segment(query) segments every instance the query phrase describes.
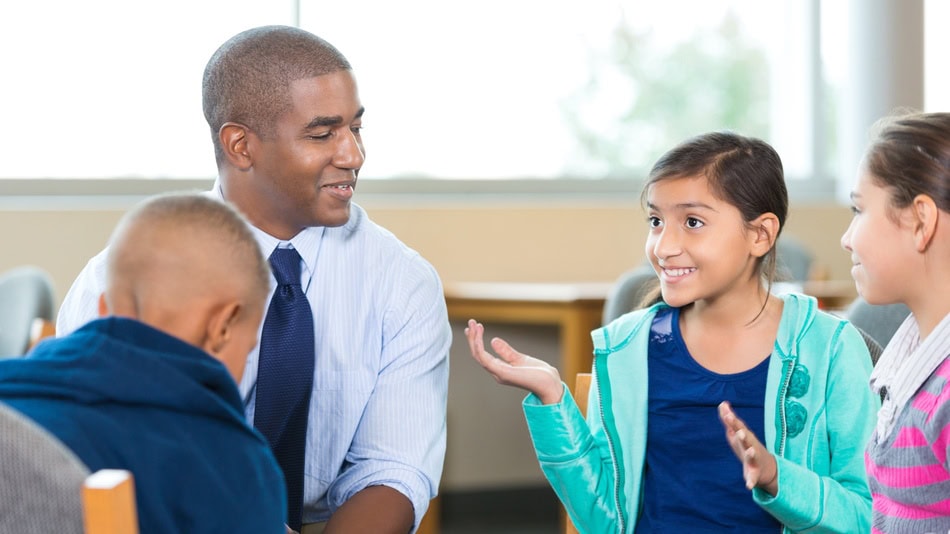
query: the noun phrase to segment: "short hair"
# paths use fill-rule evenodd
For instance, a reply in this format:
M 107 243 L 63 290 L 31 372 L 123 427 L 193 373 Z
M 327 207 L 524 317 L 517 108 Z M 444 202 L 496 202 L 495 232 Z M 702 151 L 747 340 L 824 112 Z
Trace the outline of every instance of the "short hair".
M 245 218 L 232 206 L 205 194 L 193 193 L 167 193 L 148 198 L 130 210 L 121 220 L 115 231 L 113 239 L 136 228 L 159 229 L 171 227 L 185 238 L 208 239 L 223 255 L 219 264 L 240 273 L 248 284 L 248 289 L 254 295 L 266 296 L 270 282 L 270 268 Z M 110 252 L 109 278 L 118 275 L 116 261 L 123 261 Z M 161 254 L 175 254 L 183 251 L 154 251 Z M 136 262 L 148 262 L 149 258 L 135 258 Z M 134 236 L 130 234 L 123 238 L 135 242 Z M 190 246 L 183 242 L 182 247 Z
M 349 62 L 332 44 L 311 33 L 295 27 L 274 25 L 254 28 L 239 33 L 220 46 L 210 59 L 204 71 L 202 86 L 203 113 L 211 131 L 217 160 L 219 164 L 224 153 L 217 134 L 225 122 L 235 122 L 245 125 L 262 137 L 272 136 L 277 120 L 291 108 L 289 88 L 294 81 L 351 69 Z
M 885 188 L 889 194 L 889 205 L 896 210 L 909 206 L 917 195 L 924 194 L 930 196 L 941 210 L 950 212 L 950 113 L 943 112 L 935 113 L 900 112 L 879 120 L 871 130 L 874 135 L 865 155 L 864 163 L 873 183 Z

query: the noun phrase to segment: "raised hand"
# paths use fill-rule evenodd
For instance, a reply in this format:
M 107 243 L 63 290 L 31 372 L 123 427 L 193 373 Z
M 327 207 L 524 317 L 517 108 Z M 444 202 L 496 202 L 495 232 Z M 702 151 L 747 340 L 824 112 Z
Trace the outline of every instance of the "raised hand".
M 518 387 L 529 391 L 537 395 L 543 404 L 559 403 L 563 395 L 563 386 L 557 369 L 544 361 L 518 352 L 501 338 L 492 338 L 491 345 L 498 356 L 493 355 L 485 350 L 484 339 L 484 326 L 470 319 L 465 332 L 471 353 L 475 360 L 493 376 L 498 383 Z
M 726 438 L 733 451 L 742 463 L 744 479 L 749 490 L 758 487 L 772 495 L 776 495 L 778 490 L 777 471 L 777 464 L 774 457 L 748 428 L 742 420 L 737 417 L 728 402 L 724 401 L 719 406 L 719 416 L 726 430 Z

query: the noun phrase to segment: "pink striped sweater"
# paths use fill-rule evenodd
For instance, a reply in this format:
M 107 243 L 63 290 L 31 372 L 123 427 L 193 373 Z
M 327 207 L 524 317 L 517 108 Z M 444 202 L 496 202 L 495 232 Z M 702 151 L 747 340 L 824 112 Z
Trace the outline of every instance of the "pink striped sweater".
M 873 502 L 872 533 L 877 534 L 916 533 L 950 534 L 950 468 L 948 464 L 948 451 L 950 443 L 950 358 L 943 361 L 897 415 L 892 429 L 882 441 L 875 432 L 866 449 L 865 460 Z

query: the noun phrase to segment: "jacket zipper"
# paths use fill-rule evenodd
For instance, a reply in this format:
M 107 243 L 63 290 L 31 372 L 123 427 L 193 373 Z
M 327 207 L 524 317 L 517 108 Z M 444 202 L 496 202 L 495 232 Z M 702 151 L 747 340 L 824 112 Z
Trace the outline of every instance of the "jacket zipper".
M 787 429 L 785 405 L 785 401 L 787 397 L 787 391 L 796 361 L 791 361 L 785 374 L 779 392 L 779 413 L 781 428 L 781 433 L 776 456 L 780 457 L 784 457 L 784 452 L 787 436 Z M 784 526 L 780 528 L 780 533 L 785 533 L 786 530 Z
M 615 446 L 612 437 L 612 432 L 607 432 L 605 427 L 605 436 L 606 436 L 614 469 L 614 475 L 615 479 L 614 488 L 614 502 L 618 515 L 618 524 L 620 533 L 625 532 L 625 520 L 621 504 L 621 493 L 619 472 L 621 468 L 617 459 L 615 452 Z M 603 398 L 598 394 L 599 412 L 601 417 L 601 421 L 605 421 Z M 601 385 L 600 373 L 596 373 L 598 391 L 602 391 L 600 387 Z

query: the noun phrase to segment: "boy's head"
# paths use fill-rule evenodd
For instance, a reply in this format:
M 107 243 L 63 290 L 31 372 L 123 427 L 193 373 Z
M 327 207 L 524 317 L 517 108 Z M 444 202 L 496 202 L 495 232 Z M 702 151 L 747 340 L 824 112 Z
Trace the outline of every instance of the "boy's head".
M 244 219 L 232 208 L 210 197 L 196 194 L 170 194 L 151 198 L 134 208 L 122 218 L 111 239 L 107 265 L 106 288 L 100 300 L 100 313 L 136 319 L 202 349 L 223 362 L 236 381 L 241 380 L 247 355 L 257 343 L 257 335 L 269 289 L 269 267 Z
M 319 37 L 301 29 L 285 26 L 263 26 L 239 33 L 221 45 L 208 62 L 204 72 L 202 90 L 204 116 L 210 128 L 219 165 L 223 156 L 219 132 L 225 122 L 236 122 L 248 127 L 262 137 L 271 135 L 279 117 L 291 108 L 290 87 L 294 81 L 350 69 L 350 63 L 334 46 Z

